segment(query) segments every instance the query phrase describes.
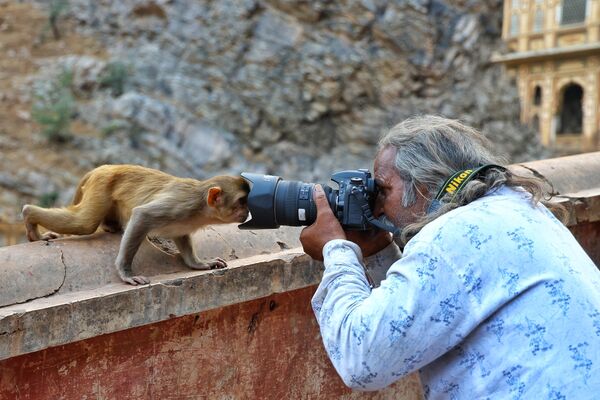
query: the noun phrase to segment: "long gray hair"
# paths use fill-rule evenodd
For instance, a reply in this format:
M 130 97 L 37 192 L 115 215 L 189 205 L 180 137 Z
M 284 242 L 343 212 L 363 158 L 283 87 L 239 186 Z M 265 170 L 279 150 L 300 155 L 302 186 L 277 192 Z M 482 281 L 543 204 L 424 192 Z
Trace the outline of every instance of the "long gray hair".
M 395 166 L 397 172 L 406 185 L 402 201 L 402 207 L 408 207 L 415 203 L 418 192 L 431 201 L 446 180 L 457 171 L 471 169 L 488 164 L 506 165 L 506 159 L 491 152 L 491 142 L 476 130 L 457 121 L 433 115 L 424 115 L 407 119 L 393 127 L 379 142 L 379 150 L 391 146 L 396 149 Z M 420 217 L 417 221 L 403 228 L 400 239 L 404 244 L 420 231 L 423 226 L 440 216 L 455 208 L 465 205 L 485 195 L 488 191 L 503 185 L 520 188 L 530 193 L 532 205 L 542 202 L 560 218 L 564 219 L 564 208 L 556 204 L 548 203 L 549 197 L 545 197 L 544 182 L 536 177 L 527 177 L 519 176 L 508 170 L 490 168 L 483 174 L 467 183 L 453 198 L 448 194 L 441 199 L 441 205 L 438 209 Z M 419 191 L 418 187 L 425 188 L 426 192 Z

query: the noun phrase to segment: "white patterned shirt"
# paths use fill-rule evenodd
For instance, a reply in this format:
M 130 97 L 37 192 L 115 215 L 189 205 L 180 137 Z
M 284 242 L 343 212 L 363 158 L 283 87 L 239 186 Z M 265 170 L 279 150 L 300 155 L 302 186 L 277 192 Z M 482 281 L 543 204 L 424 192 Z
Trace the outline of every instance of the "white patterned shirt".
M 467 205 L 448 212 L 427 225 L 407 243 L 401 258 L 392 264 L 379 287 L 371 290 L 365 276 L 360 248 L 350 241 L 332 240 L 323 249 L 325 273 L 312 301 L 326 350 L 337 371 L 348 386 L 361 390 L 378 390 L 414 371 L 418 371 L 427 399 L 600 399 L 600 272 L 569 231 L 542 205 L 532 207 L 528 193 L 502 188 Z M 383 265 L 385 256 L 374 257 L 379 265 Z M 393 248 L 386 251 L 399 255 Z

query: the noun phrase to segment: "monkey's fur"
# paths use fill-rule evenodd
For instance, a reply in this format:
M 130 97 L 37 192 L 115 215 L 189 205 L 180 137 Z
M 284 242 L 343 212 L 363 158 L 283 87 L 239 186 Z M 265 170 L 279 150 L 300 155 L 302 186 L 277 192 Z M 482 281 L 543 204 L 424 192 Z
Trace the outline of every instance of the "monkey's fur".
M 72 204 L 68 207 L 44 209 L 33 205 L 24 205 L 23 213 L 28 239 L 32 241 L 56 238 L 58 234 L 69 234 L 82 235 L 94 233 L 100 225 L 104 230 L 114 232 L 125 229 L 115 264 L 118 274 L 124 282 L 134 285 L 150 283 L 147 277 L 133 276 L 131 267 L 133 259 L 140 245 L 148 234 L 173 239 L 186 265 L 194 269 L 225 268 L 226 262 L 220 258 L 204 261 L 198 259 L 192 245 L 190 234 L 205 225 L 243 222 L 248 218 L 247 197 L 249 190 L 248 184 L 242 177 L 226 176 L 217 176 L 203 181 L 176 177 L 154 169 L 131 165 L 103 165 L 89 172 L 82 178 L 76 190 Z M 51 231 L 41 236 L 37 228 L 38 224 Z

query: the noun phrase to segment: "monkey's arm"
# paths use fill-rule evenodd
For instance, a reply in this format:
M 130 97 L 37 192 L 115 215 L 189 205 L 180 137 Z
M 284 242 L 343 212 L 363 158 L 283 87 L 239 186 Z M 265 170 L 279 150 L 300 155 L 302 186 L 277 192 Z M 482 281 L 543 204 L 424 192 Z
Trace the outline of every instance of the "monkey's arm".
M 134 276 L 132 272 L 132 265 L 133 259 L 139 247 L 151 229 L 165 224 L 165 217 L 163 214 L 164 206 L 159 202 L 152 202 L 147 204 L 133 208 L 130 219 L 126 226 L 120 245 L 119 252 L 115 264 L 118 273 L 121 279 L 125 282 L 133 285 L 150 283 L 149 279 L 143 276 Z
M 193 269 L 202 270 L 217 268 L 223 268 L 227 266 L 226 261 L 220 258 L 216 258 L 211 260 L 201 260 L 196 256 L 190 235 L 183 235 L 173 239 L 180 253 L 183 260 L 187 266 Z

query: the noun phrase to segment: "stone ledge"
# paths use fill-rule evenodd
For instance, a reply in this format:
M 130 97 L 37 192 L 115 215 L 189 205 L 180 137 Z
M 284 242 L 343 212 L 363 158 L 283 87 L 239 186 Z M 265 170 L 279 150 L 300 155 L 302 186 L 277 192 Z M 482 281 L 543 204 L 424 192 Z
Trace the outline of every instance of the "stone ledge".
M 0 308 L 0 359 L 3 359 L 101 335 L 212 309 L 265 297 L 274 293 L 286 292 L 316 284 L 320 278 L 322 271 L 318 263 L 314 263 L 299 247 L 272 255 L 262 255 L 231 261 L 226 269 L 213 271 L 192 271 L 154 276 L 151 284 L 135 287 L 119 283 L 113 283 L 98 288 L 53 295 L 23 303 Z
M 194 237 L 203 257 L 219 256 L 228 259 L 229 265 L 226 269 L 211 271 L 192 271 L 186 268 L 179 258 L 161 250 L 147 241 L 141 247 L 134 262 L 134 272 L 150 276 L 151 285 L 133 287 L 120 282 L 113 265 L 120 239 L 120 235 L 102 234 L 58 240 L 49 243 L 39 242 L 7 247 L 0 250 L 0 360 L 101 335 L 256 299 L 317 284 L 323 267 L 302 253 L 298 239 L 300 228 L 283 227 L 277 230 L 241 231 L 234 226 L 217 226 L 200 232 Z M 540 161 L 510 166 L 517 172 L 543 177 L 549 183 L 570 212 L 570 226 L 582 223 L 596 224 L 600 217 L 600 152 L 587 154 Z
M 43 297 L 97 288 L 114 283 L 121 283 L 114 267 L 114 262 L 118 249 L 121 235 L 100 233 L 92 235 L 66 238 L 48 242 L 41 241 L 0 248 L 0 307 L 21 303 Z M 300 245 L 298 239 L 300 229 L 288 227 L 284 229 L 259 231 L 241 231 L 234 225 L 221 225 L 207 228 L 194 234 L 194 243 L 200 256 L 206 258 L 221 257 L 229 261 L 233 261 L 260 254 L 271 254 Z M 149 241 L 144 241 L 135 257 L 133 268 L 135 273 L 152 277 L 156 275 L 190 271 L 176 255 L 163 251 Z

